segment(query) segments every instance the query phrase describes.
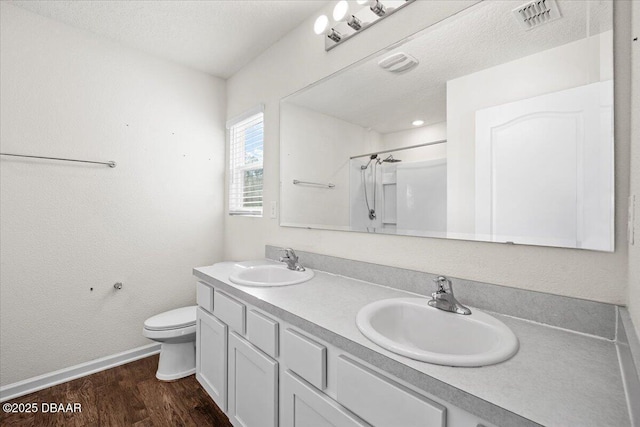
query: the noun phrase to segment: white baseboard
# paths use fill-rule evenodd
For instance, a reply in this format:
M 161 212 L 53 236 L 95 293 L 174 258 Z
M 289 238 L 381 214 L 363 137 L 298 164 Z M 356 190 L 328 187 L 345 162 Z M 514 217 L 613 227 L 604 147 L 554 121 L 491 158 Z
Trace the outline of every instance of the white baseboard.
M 133 349 L 80 364 L 4 386 L 0 388 L 0 402 L 12 399 L 40 390 L 118 366 L 140 359 L 156 354 L 160 352 L 160 343 L 155 343 Z

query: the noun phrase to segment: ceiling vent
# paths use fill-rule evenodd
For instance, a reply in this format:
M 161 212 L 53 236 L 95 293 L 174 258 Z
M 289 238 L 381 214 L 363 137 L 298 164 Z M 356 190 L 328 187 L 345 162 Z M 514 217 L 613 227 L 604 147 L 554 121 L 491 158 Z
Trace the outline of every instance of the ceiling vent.
M 560 18 L 561 16 L 556 0 L 534 0 L 518 7 L 512 11 L 518 22 L 524 29 L 529 30 Z
M 390 72 L 396 73 L 400 73 L 411 69 L 415 67 L 419 64 L 418 60 L 412 56 L 402 52 L 398 52 L 387 57 L 379 61 L 378 64 L 380 67 Z

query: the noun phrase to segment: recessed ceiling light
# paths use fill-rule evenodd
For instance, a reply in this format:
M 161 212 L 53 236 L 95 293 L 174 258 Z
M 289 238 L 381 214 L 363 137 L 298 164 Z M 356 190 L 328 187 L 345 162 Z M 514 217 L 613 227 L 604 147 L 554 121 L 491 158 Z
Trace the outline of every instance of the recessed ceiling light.
M 416 120 L 412 122 L 412 125 L 415 126 L 420 126 L 424 124 L 424 120 Z

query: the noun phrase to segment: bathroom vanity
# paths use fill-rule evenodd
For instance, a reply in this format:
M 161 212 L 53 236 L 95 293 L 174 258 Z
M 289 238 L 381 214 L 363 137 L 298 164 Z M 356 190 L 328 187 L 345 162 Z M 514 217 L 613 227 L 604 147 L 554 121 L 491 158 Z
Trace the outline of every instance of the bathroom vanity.
M 263 311 L 249 302 L 252 298 L 232 293 L 228 283 L 215 278 L 225 276 L 214 274 L 197 283 L 198 312 L 197 317 L 197 378 L 219 407 L 225 411 L 234 425 L 263 427 L 272 426 L 390 426 L 394 425 L 461 426 L 492 425 L 438 398 L 413 387 L 327 342 L 307 330 L 294 326 L 275 313 Z M 214 269 L 222 272 L 234 270 L 234 263 L 224 263 L 198 270 Z
M 278 287 L 251 287 L 234 284 L 229 278 L 240 267 L 231 262 L 193 269 L 197 279 L 197 379 L 235 426 L 446 426 L 450 427 L 556 425 L 631 425 L 614 341 L 493 313 L 514 332 L 521 343 L 518 353 L 506 362 L 478 368 L 457 368 L 420 362 L 390 352 L 366 339 L 356 327 L 356 315 L 361 308 L 375 301 L 416 295 L 408 292 L 317 270 L 312 279 L 297 285 Z M 275 262 L 256 260 L 256 265 Z M 430 325 L 415 325 L 414 328 L 426 328 Z

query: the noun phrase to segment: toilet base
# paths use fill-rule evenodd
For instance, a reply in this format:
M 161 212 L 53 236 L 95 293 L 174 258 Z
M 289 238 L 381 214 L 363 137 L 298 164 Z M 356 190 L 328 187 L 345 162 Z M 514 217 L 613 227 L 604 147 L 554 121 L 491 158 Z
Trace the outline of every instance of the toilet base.
M 162 342 L 161 347 L 160 356 L 156 378 L 162 381 L 171 381 L 186 377 L 195 373 L 196 354 L 195 353 L 195 341 L 180 343 L 174 343 Z

